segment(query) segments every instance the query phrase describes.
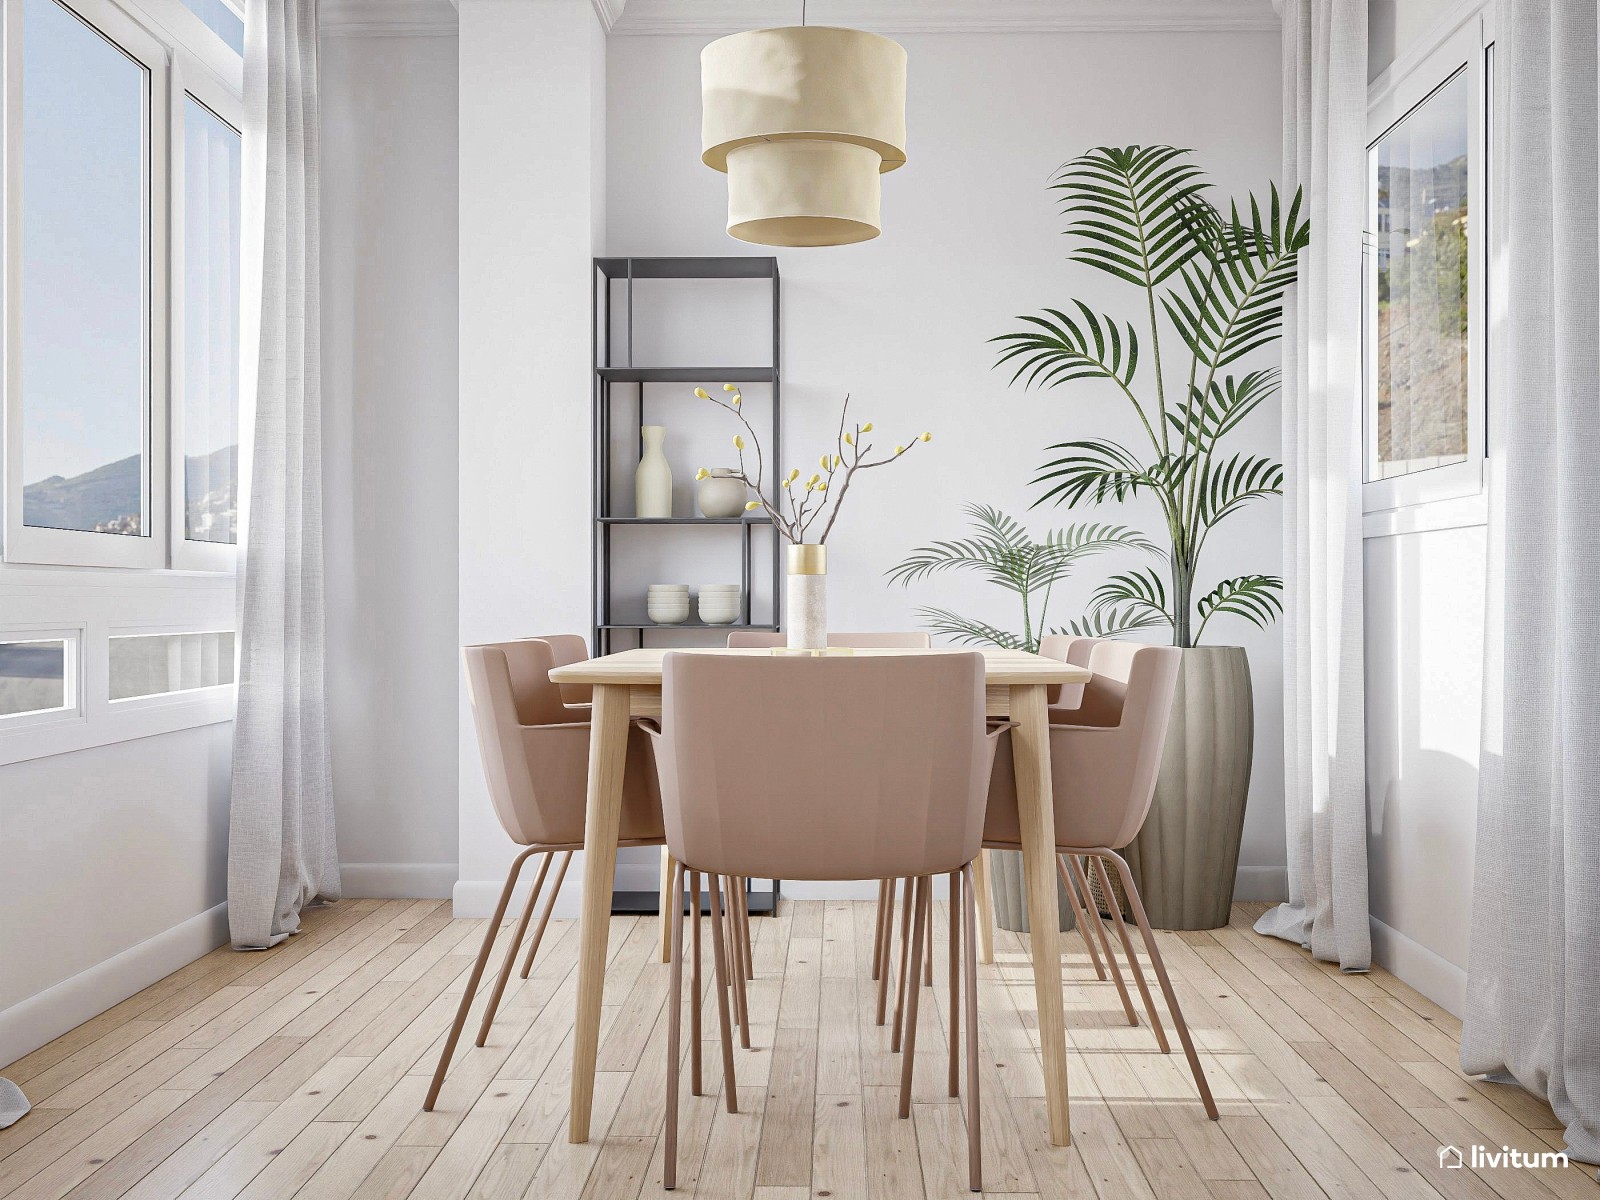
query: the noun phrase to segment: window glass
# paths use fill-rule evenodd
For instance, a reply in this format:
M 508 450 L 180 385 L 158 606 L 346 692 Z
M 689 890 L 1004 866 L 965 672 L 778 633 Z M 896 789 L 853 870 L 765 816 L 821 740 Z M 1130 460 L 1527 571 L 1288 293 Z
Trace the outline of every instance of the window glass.
M 145 535 L 145 416 L 147 404 L 147 288 L 146 177 L 149 81 L 146 69 L 55 0 L 23 0 L 20 366 L 21 370 L 23 521 L 28 526 L 128 535 Z
M 241 134 L 191 96 L 186 96 L 184 124 L 184 266 L 183 459 L 184 535 L 191 542 L 235 543 L 240 343 L 240 180 Z
M 184 5 L 236 52 L 242 55 L 244 46 L 244 22 L 235 10 L 223 0 L 183 0 Z
M 0 640 L 0 717 L 63 709 L 68 705 L 67 642 L 61 639 L 30 641 Z
M 234 650 L 235 636 L 233 632 L 200 632 L 194 633 L 113 636 L 109 642 L 109 699 L 116 700 L 156 695 L 232 683 L 234 679 Z
M 1369 412 L 1366 479 L 1375 481 L 1467 460 L 1469 439 L 1468 310 L 1469 167 L 1468 158 L 1473 92 L 1468 71 L 1461 70 L 1382 136 L 1373 148 L 1376 183 L 1371 224 L 1377 258 L 1369 304 L 1376 319 L 1368 323 L 1376 355 L 1376 409 Z

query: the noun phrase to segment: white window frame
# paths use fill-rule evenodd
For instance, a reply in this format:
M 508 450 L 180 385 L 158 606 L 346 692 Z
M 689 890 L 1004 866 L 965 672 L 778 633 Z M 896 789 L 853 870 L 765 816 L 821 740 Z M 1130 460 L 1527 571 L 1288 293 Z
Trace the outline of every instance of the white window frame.
M 232 697 L 236 688 L 236 682 L 197 686 L 116 699 L 109 698 L 109 643 L 114 639 L 149 636 L 207 634 L 235 634 L 235 660 L 237 665 L 237 635 L 231 623 L 202 622 L 177 622 L 159 626 L 145 625 L 131 626 L 113 625 L 107 630 L 108 660 L 107 696 L 109 705 L 116 711 L 125 711 L 138 708 L 162 708 L 180 705 L 207 694 Z
M 1384 74 L 1369 91 L 1366 190 L 1369 206 L 1376 194 L 1376 144 L 1443 85 L 1464 71 L 1474 100 L 1468 127 L 1468 424 L 1466 460 L 1379 480 L 1363 480 L 1364 535 L 1380 536 L 1413 529 L 1482 523 L 1486 512 L 1488 288 L 1487 269 L 1492 249 L 1488 202 L 1489 149 L 1487 128 L 1490 102 L 1488 59 L 1493 40 L 1492 13 L 1480 7 L 1456 17 L 1457 25 L 1428 51 Z M 1375 293 L 1377 258 L 1369 246 L 1363 256 L 1363 356 L 1362 453 L 1363 473 L 1376 443 L 1377 354 Z

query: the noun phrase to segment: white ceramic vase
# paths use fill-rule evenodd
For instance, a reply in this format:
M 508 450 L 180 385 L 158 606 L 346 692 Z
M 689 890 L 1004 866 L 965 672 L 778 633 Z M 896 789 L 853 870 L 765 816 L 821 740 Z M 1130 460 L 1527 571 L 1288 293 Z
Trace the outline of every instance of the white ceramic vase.
M 730 518 L 743 517 L 748 490 L 743 480 L 737 478 L 735 468 L 711 468 L 707 477 L 699 481 L 697 489 L 697 501 L 701 514 L 708 518 Z
M 787 553 L 786 620 L 787 626 L 787 647 L 792 650 L 821 650 L 827 647 L 826 590 L 826 549 L 821 544 L 790 544 Z
M 646 425 L 641 428 L 644 451 L 635 473 L 635 486 L 636 516 L 642 518 L 669 518 L 672 514 L 672 473 L 663 449 L 666 430 L 664 426 Z

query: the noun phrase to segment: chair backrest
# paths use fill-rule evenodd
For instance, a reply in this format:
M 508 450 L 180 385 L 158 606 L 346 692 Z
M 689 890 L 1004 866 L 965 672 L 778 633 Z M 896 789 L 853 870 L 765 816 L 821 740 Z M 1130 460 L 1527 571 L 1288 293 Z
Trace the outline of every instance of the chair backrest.
M 1100 730 L 1114 730 L 1114 746 L 1085 743 L 1086 751 L 1077 767 L 1077 780 L 1056 780 L 1057 820 L 1066 832 L 1075 824 L 1070 812 L 1098 806 L 1115 831 L 1104 844 L 1118 849 L 1136 836 L 1148 813 L 1161 760 L 1182 654 L 1179 649 L 1106 639 L 1094 641 L 1087 663 L 1093 675 L 1072 725 L 1052 729 L 1052 739 L 1097 738 Z M 1070 795 L 1072 803 L 1061 804 L 1063 795 Z
M 590 656 L 586 640 L 580 634 L 555 634 L 551 635 L 539 635 L 539 640 L 545 641 L 551 648 L 554 667 L 562 667 L 587 660 Z M 570 705 L 588 704 L 592 702 L 592 687 L 588 685 L 560 684 L 559 689 L 563 703 Z
M 925 632 L 911 631 L 907 632 L 877 632 L 829 633 L 827 639 L 829 647 L 850 648 L 891 648 L 924 649 L 931 648 L 931 636 Z M 782 632 L 762 631 L 730 631 L 726 642 L 729 648 L 776 648 L 786 645 L 786 634 Z
M 547 676 L 556 663 L 550 639 L 536 638 L 463 647 L 472 711 L 491 800 L 498 819 L 510 838 L 522 845 L 580 845 L 584 838 L 587 769 L 590 732 L 588 718 L 565 707 L 559 689 Z M 661 837 L 660 804 L 646 736 L 635 727 L 630 729 L 619 832 L 624 841 L 657 840 Z
M 1079 666 L 1087 666 L 1089 649 L 1095 639 L 1063 634 L 1047 634 L 1040 639 L 1038 653 L 1042 656 Z M 1081 689 L 1075 688 L 1070 691 L 1071 702 L 1063 703 L 1063 685 L 1052 685 L 1047 690 L 1047 704 L 1057 712 L 1075 712 L 1077 706 L 1076 699 L 1081 697 Z
M 880 878 L 948 872 L 971 860 L 979 850 L 993 749 L 984 727 L 984 663 L 979 653 L 826 658 L 705 655 L 669 652 L 664 661 L 662 730 L 656 741 L 668 846 L 680 860 L 698 869 L 727 874 L 821 880 Z

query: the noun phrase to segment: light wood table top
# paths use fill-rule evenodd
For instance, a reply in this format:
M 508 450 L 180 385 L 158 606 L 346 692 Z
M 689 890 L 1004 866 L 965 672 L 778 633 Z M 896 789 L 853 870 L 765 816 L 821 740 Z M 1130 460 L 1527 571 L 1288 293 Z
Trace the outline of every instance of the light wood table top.
M 1092 677 L 1089 669 L 1023 651 L 987 648 L 964 651 L 958 648 L 913 649 L 909 648 L 858 648 L 828 657 L 870 657 L 977 652 L 985 658 L 985 683 L 996 686 L 1084 684 Z M 629 650 L 556 668 L 550 671 L 550 679 L 556 683 L 592 685 L 659 686 L 666 653 L 698 653 L 740 656 L 773 657 L 775 651 L 765 648 L 686 648 L 679 650 L 650 648 Z

